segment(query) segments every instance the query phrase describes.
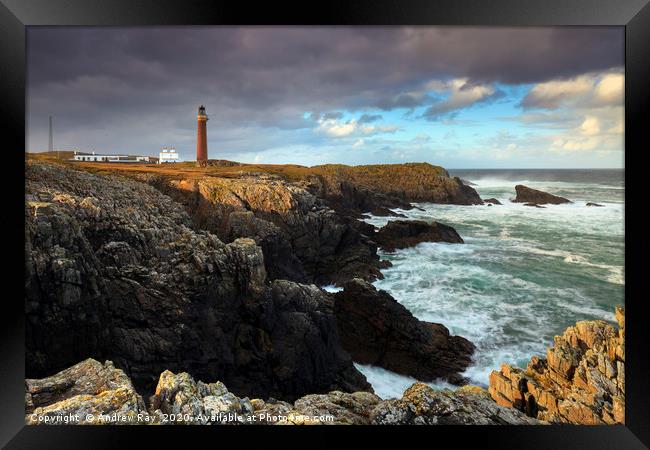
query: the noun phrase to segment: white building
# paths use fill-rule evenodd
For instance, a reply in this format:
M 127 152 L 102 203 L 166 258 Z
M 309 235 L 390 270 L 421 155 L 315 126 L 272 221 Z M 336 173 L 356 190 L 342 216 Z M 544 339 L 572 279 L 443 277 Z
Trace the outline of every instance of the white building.
M 158 164 L 168 163 L 180 162 L 179 155 L 175 149 L 175 147 L 163 147 L 161 152 L 159 154 L 159 159 Z
M 124 163 L 147 162 L 151 161 L 149 156 L 118 155 L 110 154 L 99 154 L 95 152 L 87 153 L 86 152 L 74 151 L 74 155 L 73 160 L 76 161 L 110 162 L 114 163 L 117 162 Z

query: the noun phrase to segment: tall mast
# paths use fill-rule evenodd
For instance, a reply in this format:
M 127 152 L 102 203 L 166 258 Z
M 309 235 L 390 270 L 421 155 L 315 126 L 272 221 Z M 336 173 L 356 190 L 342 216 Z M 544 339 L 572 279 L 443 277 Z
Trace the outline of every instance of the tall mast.
M 48 150 L 50 153 L 53 152 L 53 125 L 52 116 L 49 116 L 49 135 Z

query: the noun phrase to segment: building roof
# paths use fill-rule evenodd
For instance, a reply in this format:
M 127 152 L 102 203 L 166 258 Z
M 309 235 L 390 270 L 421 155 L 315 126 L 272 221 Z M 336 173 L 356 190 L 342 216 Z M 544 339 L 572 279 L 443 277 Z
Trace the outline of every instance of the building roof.
M 129 159 L 144 158 L 151 158 L 151 156 L 143 155 L 135 155 L 113 154 L 93 153 L 81 152 L 76 152 L 74 156 L 87 156 L 96 157 L 119 158 L 125 158 Z

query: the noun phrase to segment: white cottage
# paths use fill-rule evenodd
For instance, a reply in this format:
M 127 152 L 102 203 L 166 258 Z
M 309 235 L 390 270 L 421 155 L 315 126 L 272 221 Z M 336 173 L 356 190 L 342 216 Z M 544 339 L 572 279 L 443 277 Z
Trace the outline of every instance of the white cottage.
M 175 147 L 163 147 L 161 152 L 159 154 L 159 159 L 158 164 L 168 163 L 172 163 L 179 162 L 179 155 L 175 149 Z

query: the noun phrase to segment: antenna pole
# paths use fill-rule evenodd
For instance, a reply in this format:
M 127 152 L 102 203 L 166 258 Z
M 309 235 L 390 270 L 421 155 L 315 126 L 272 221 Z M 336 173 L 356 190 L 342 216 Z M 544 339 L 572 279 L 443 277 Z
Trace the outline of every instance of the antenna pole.
M 53 152 L 53 129 L 52 116 L 49 116 L 49 133 L 48 150 L 50 153 Z

